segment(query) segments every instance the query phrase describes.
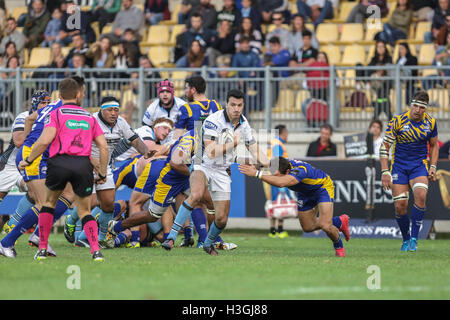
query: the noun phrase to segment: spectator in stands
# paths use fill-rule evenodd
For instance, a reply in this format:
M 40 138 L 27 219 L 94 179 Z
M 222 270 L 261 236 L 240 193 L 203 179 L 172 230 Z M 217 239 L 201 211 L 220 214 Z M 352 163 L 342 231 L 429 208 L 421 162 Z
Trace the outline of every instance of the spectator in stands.
M 25 25 L 23 31 L 25 38 L 25 46 L 30 49 L 37 47 L 44 39 L 43 35 L 47 25 L 50 20 L 50 13 L 46 9 L 42 0 L 34 0 L 32 3 L 32 9 L 27 17 L 25 21 Z
M 61 27 L 59 35 L 59 39 L 65 46 L 69 45 L 72 41 L 72 37 L 76 34 L 80 33 L 84 39 L 87 43 L 91 43 L 95 41 L 96 37 L 95 33 L 89 23 L 86 13 L 82 11 L 74 5 L 74 0 L 66 0 L 67 8 L 67 12 L 63 12 L 61 20 Z
M 241 13 L 242 18 L 250 18 L 252 22 L 253 28 L 258 30 L 261 31 L 261 23 L 262 17 L 261 13 L 257 7 L 253 5 L 255 0 L 242 0 L 242 4 Z M 241 22 L 240 23 L 242 26 Z
M 105 35 L 101 40 L 92 45 L 88 51 L 85 53 L 85 57 L 93 59 L 93 68 L 113 68 L 115 61 L 114 53 L 112 52 L 110 39 Z
M 19 63 L 21 64 L 23 63 L 23 59 L 21 59 L 17 51 L 16 47 L 15 42 L 11 41 L 6 44 L 6 48 L 3 55 L 2 54 L 1 58 L 2 64 L 1 62 L 0 66 L 6 66 L 7 63 L 10 58 L 15 56 L 19 57 Z
M 4 0 L 0 0 L 0 39 L 2 35 L 3 37 L 4 32 L 6 29 L 6 20 L 7 22 L 6 15 L 6 11 L 5 4 Z
M 440 28 L 439 32 L 437 35 L 436 40 L 436 44 L 438 44 L 440 46 L 445 45 L 447 36 L 450 32 L 450 13 L 448 13 L 445 18 L 446 24 Z
M 85 67 L 85 63 L 86 59 L 85 55 L 84 55 L 80 53 L 75 53 L 72 58 L 72 67 L 75 68 L 81 68 Z
M 371 59 L 368 65 L 370 66 L 392 64 L 392 58 L 387 48 L 386 44 L 387 43 L 382 40 L 377 40 L 376 43 L 376 47 L 374 55 Z M 374 72 L 376 71 L 373 71 L 375 70 L 369 71 L 369 75 Z
M 331 142 L 331 138 L 333 131 L 332 126 L 328 124 L 323 124 L 320 129 L 320 137 L 315 141 L 309 144 L 306 156 L 309 157 L 318 157 L 333 156 L 337 156 L 337 149 L 335 144 Z
M 412 55 L 409 46 L 407 42 L 403 42 L 398 44 L 399 48 L 399 56 L 396 62 L 396 64 L 403 66 L 417 66 L 418 61 L 416 57 Z M 406 87 L 406 103 L 409 103 L 415 91 L 415 87 L 414 86 L 415 80 L 404 80 Z M 417 69 L 410 70 L 406 70 L 402 69 L 402 75 L 410 77 L 410 76 L 417 77 Z
M 289 50 L 292 56 L 298 51 L 302 49 L 303 45 L 303 39 L 302 32 L 307 30 L 304 22 L 304 18 L 298 14 L 293 17 L 292 22 L 292 28 L 289 37 Z M 311 46 L 316 49 L 319 49 L 319 44 L 313 31 L 308 29 L 311 34 Z
M 375 5 L 380 8 L 380 12 L 381 18 L 385 18 L 389 11 L 387 5 L 386 0 L 360 0 L 358 4 L 353 8 L 347 18 L 346 23 L 363 23 L 365 19 L 372 15 L 374 12 L 366 10 L 370 7 L 368 6 Z
M 288 49 L 289 45 L 290 33 L 288 29 L 284 28 L 283 24 L 284 22 L 284 18 L 282 13 L 280 12 L 274 12 L 272 16 L 272 21 L 275 26 L 275 29 L 266 35 L 266 40 L 265 44 L 266 48 L 269 48 L 269 42 L 268 40 L 275 36 L 279 38 L 280 39 L 281 47 L 284 49 Z
M 228 20 L 223 20 L 219 23 L 218 30 L 217 28 L 218 33 L 211 45 L 211 47 L 206 49 L 207 54 L 209 62 L 209 66 L 212 67 L 216 66 L 216 61 L 217 57 L 224 55 L 228 56 L 231 60 L 231 57 L 235 52 L 234 38 L 235 36 L 232 30 L 231 22 Z
M 126 29 L 124 33 L 123 40 L 135 46 L 137 51 L 139 52 L 139 56 L 141 55 L 140 52 L 139 42 L 138 42 L 136 38 L 135 33 L 132 29 Z
M 383 25 L 383 31 L 379 34 L 379 38 L 384 41 L 388 43 L 392 46 L 395 46 L 395 42 L 400 39 L 407 39 L 408 35 L 413 16 L 412 8 L 409 0 L 398 0 L 396 9 L 393 12 L 388 22 Z
M 204 28 L 209 29 L 215 30 L 216 29 L 217 21 L 217 13 L 215 7 L 211 4 L 211 0 L 200 0 L 200 1 L 197 5 L 192 8 L 190 15 L 190 17 L 194 14 L 199 14 L 202 18 L 203 24 L 202 24 Z M 189 18 L 187 27 L 189 28 L 191 27 L 190 23 L 192 19 Z
M 439 148 L 439 159 L 446 159 L 450 160 L 450 140 L 445 143 Z
M 434 8 L 435 7 L 434 0 L 411 0 L 412 7 L 414 16 L 416 18 L 420 21 L 430 21 L 431 23 L 434 13 L 433 7 Z
M 262 16 L 262 23 L 268 23 L 272 22 L 272 17 L 273 13 L 278 12 L 282 12 L 284 16 L 285 15 L 288 15 L 284 17 L 286 18 L 290 18 L 289 11 L 287 10 L 288 8 L 288 1 L 286 0 L 258 0 L 258 7 L 261 12 Z
M 124 31 L 127 29 L 132 29 L 140 41 L 142 37 L 141 30 L 143 29 L 145 22 L 145 18 L 142 10 L 133 5 L 133 0 L 122 0 L 123 7 L 116 16 L 112 27 L 113 31 L 112 33 L 108 34 L 108 36 L 111 40 L 112 44 L 115 45 L 119 43 L 123 36 Z
M 235 35 L 234 40 L 235 44 L 236 52 L 239 52 L 240 48 L 240 39 L 243 37 L 248 37 L 250 40 L 250 47 L 252 51 L 259 55 L 262 53 L 262 40 L 263 40 L 261 32 L 253 27 L 253 23 L 250 18 L 246 17 L 247 18 L 243 18 L 239 30 L 239 32 Z
M 89 22 L 91 23 L 98 20 L 99 26 L 99 33 L 102 34 L 102 31 L 105 25 L 114 21 L 115 17 L 120 10 L 122 4 L 122 0 L 93 0 L 92 4 L 89 18 Z
M 63 69 L 64 67 L 64 57 L 62 53 L 62 48 L 60 43 L 58 42 L 54 42 L 51 46 L 51 61 L 49 65 L 47 66 L 50 68 L 55 68 Z M 52 72 L 48 74 L 47 73 L 47 77 L 51 79 L 61 79 L 65 78 L 65 73 L 63 72 Z M 55 90 L 57 90 L 58 85 L 58 81 L 54 81 L 50 83 L 49 90 L 51 92 Z
M 264 56 L 262 64 L 263 66 L 284 67 L 289 66 L 290 59 L 290 55 L 288 50 L 281 47 L 280 39 L 275 36 L 269 39 L 269 50 Z M 289 77 L 289 71 L 281 71 L 281 77 Z
M 234 68 L 256 68 L 261 66 L 260 58 L 255 52 L 251 50 L 250 41 L 250 37 L 244 36 L 239 39 L 239 51 L 232 57 L 232 61 L 231 66 Z M 238 77 L 243 78 L 256 77 L 256 71 L 238 71 Z
M 230 22 L 232 30 L 236 29 L 239 25 L 242 18 L 240 10 L 238 10 L 235 4 L 235 0 L 224 0 L 223 5 L 223 7 L 222 11 L 218 12 L 217 16 L 217 20 L 219 24 L 223 21 L 225 20 L 229 22 Z
M 328 70 L 315 69 L 317 70 L 309 70 L 305 73 L 307 78 L 314 78 L 307 80 L 307 87 L 310 92 L 311 98 L 320 100 L 329 101 L 329 80 L 327 80 L 330 75 Z M 320 67 L 322 68 L 329 67 L 328 57 L 325 52 L 319 52 L 317 55 L 317 60 L 308 65 L 310 67 Z
M 374 112 L 373 119 L 377 119 L 383 111 L 386 113 L 387 119 L 391 119 L 392 115 L 391 104 L 389 94 L 390 96 L 390 91 L 393 86 L 393 81 L 389 79 L 385 79 L 388 75 L 386 70 L 381 68 L 377 68 L 371 75 L 370 85 L 371 89 L 375 92 L 375 98 L 372 102 L 372 107 L 374 108 Z M 381 67 L 385 65 L 381 62 L 374 64 Z
M 318 50 L 312 46 L 312 32 L 307 29 L 302 32 L 303 46 L 299 50 L 295 52 L 290 61 L 288 66 L 295 67 L 305 67 L 310 65 L 316 61 L 318 53 Z
M 303 16 L 305 20 L 309 17 L 313 23 L 315 27 L 326 19 L 333 19 L 334 15 L 333 9 L 332 2 L 328 0 L 297 0 L 298 13 Z
M 45 40 L 42 44 L 43 47 L 51 47 L 53 43 L 54 43 L 60 40 L 59 37 L 60 32 L 61 28 L 62 19 L 62 14 L 59 8 L 55 8 L 52 14 L 52 18 L 47 25 L 46 30 L 45 28 L 44 36 Z
M 447 41 L 446 46 L 440 46 L 437 48 L 435 57 L 433 61 L 432 65 L 439 67 L 444 66 L 450 66 L 450 32 L 447 35 Z M 422 85 L 424 90 L 427 90 L 436 86 L 446 86 L 448 82 L 448 78 L 450 77 L 450 68 L 445 70 L 438 70 L 439 75 L 429 76 L 430 80 L 424 80 Z M 446 77 L 447 79 L 432 79 L 437 77 Z
M 446 25 L 446 23 L 445 18 L 447 14 L 450 14 L 450 11 L 449 0 L 440 0 L 438 1 L 438 5 L 434 10 L 434 14 L 432 22 L 431 31 L 432 32 L 427 32 L 424 37 L 425 44 L 426 43 L 430 43 L 434 41 L 437 37 L 442 26 Z
M 160 21 L 165 20 L 169 20 L 170 18 L 170 13 L 168 4 L 168 0 L 149 0 L 145 1 L 145 16 L 146 22 L 147 22 L 151 25 L 157 25 Z
M 178 15 L 178 23 L 181 24 L 187 24 L 189 20 L 190 15 L 192 8 L 198 5 L 200 1 L 201 0 L 182 0 L 180 11 Z
M 84 56 L 87 51 L 88 51 L 89 47 L 80 34 L 75 34 L 72 38 L 72 48 L 69 52 L 67 56 L 65 57 L 65 61 L 64 65 L 70 67 L 72 67 L 72 59 L 75 54 L 81 54 Z M 88 66 L 92 66 L 92 60 L 89 59 L 85 61 Z
M 192 41 L 196 40 L 200 41 L 201 45 L 206 48 L 206 47 L 210 47 L 215 37 L 215 31 L 210 30 L 203 26 L 203 20 L 201 14 L 195 12 L 190 18 L 190 28 L 185 32 L 177 36 L 176 40 L 175 57 L 175 61 L 178 61 L 182 56 L 186 55 L 191 45 Z
M 187 54 L 181 58 L 176 62 L 176 68 L 198 68 L 208 64 L 208 59 L 205 53 L 205 49 L 202 46 L 198 40 L 194 40 L 191 44 L 191 46 Z
M 382 134 L 383 126 L 382 122 L 378 119 L 373 119 L 370 123 L 368 132 L 369 131 L 373 136 L 373 150 L 375 159 L 379 160 L 379 150 L 383 141 L 383 136 Z
M 15 43 L 17 51 L 21 54 L 23 53 L 23 49 L 25 45 L 25 37 L 21 32 L 17 30 L 17 24 L 15 19 L 11 17 L 7 19 L 6 24 L 7 22 L 6 35 L 1 39 L 0 46 L 0 54 L 3 54 L 5 50 L 6 44 L 11 41 Z
M 3 79 L 0 82 L 0 102 L 2 102 L 1 113 L 2 118 L 8 117 L 11 123 L 14 119 L 14 103 L 15 83 L 7 80 L 16 78 L 16 73 L 17 72 L 13 71 L 8 73 L 4 72 L 0 72 L 0 79 Z M 17 69 L 20 65 L 19 56 L 13 56 L 8 59 L 6 65 L 6 69 Z M 4 121 L 3 119 L 3 124 L 7 124 Z
M 129 78 L 130 74 L 127 71 L 128 68 L 139 68 L 139 57 L 141 56 L 136 46 L 129 42 L 125 41 L 120 41 L 118 53 L 115 58 L 115 68 L 124 71 L 117 76 L 120 78 Z

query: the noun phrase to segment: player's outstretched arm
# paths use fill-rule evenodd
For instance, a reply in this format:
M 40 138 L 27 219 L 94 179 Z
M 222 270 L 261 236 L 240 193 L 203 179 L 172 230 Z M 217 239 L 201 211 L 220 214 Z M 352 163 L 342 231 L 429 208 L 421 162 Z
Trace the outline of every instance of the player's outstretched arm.
M 436 167 L 439 154 L 438 136 L 435 137 L 431 138 L 429 142 L 430 146 L 430 152 L 429 150 L 430 158 L 430 165 L 428 178 L 432 181 L 436 181 Z
M 269 184 L 278 187 L 287 187 L 295 185 L 299 183 L 296 178 L 288 174 L 284 175 L 277 176 L 265 174 L 264 175 L 263 171 L 257 170 L 254 166 L 250 165 L 241 164 L 239 167 L 239 171 L 244 174 L 251 177 L 256 177 Z
M 131 143 L 132 145 L 138 152 L 144 156 L 144 158 L 148 158 L 152 156 L 149 153 L 150 150 L 148 149 L 147 145 L 143 142 L 141 138 L 135 138 Z
M 45 152 L 45 151 L 54 139 L 58 130 L 54 127 L 45 127 L 41 135 L 38 139 L 34 145 L 30 155 L 19 163 L 19 167 L 22 171 L 26 166 L 31 165 L 32 162 Z

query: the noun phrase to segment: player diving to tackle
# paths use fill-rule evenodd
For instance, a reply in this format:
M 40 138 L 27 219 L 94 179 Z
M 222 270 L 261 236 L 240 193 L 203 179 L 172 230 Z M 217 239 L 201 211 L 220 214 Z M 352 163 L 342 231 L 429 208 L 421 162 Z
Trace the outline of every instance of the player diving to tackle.
M 337 217 L 333 217 L 334 198 L 334 186 L 330 177 L 324 172 L 302 161 L 291 160 L 281 157 L 270 160 L 270 175 L 263 172 L 250 165 L 239 165 L 239 171 L 250 177 L 256 177 L 267 183 L 280 188 L 286 187 L 295 192 L 296 192 L 298 201 L 299 221 L 304 232 L 311 232 L 322 229 L 332 241 L 335 251 L 336 257 L 345 257 L 345 252 L 339 231 L 343 233 L 347 242 L 350 238 L 349 223 L 349 218 L 346 214 Z
M 190 216 L 194 208 L 199 205 L 205 195 L 209 193 L 214 204 L 215 218 L 209 229 L 207 237 L 203 245 L 204 251 L 212 255 L 218 254 L 214 245 L 216 239 L 224 229 L 227 223 L 230 206 L 231 190 L 231 178 L 228 170 L 234 159 L 235 149 L 242 138 L 245 145 L 256 160 L 263 165 L 269 165 L 266 155 L 261 150 L 252 133 L 251 128 L 246 118 L 242 115 L 244 107 L 244 93 L 239 90 L 230 90 L 227 95 L 227 104 L 225 110 L 220 110 L 208 116 L 202 126 L 202 134 L 203 144 L 199 154 L 193 157 L 193 170 L 190 176 L 190 194 L 180 207 L 168 238 L 162 245 L 165 249 L 170 250 L 173 246 L 177 235 L 184 223 Z
M 382 172 L 381 178 L 383 187 L 388 190 L 392 188 L 396 220 L 402 234 L 403 242 L 400 250 L 413 252 L 417 251 L 417 239 L 426 209 L 426 199 L 429 181 L 436 181 L 436 166 L 438 158 L 438 133 L 436 120 L 426 112 L 429 101 L 429 95 L 424 91 L 419 91 L 414 96 L 410 104 L 410 110 L 392 118 L 388 124 L 383 142 L 380 148 L 380 160 Z M 407 211 L 410 187 L 412 189 L 414 198 L 411 215 L 411 230 L 410 221 Z M 389 149 L 393 146 L 391 169 L 389 169 L 388 163 Z M 429 153 L 430 157 L 428 170 L 427 151 L 428 142 L 430 146 Z

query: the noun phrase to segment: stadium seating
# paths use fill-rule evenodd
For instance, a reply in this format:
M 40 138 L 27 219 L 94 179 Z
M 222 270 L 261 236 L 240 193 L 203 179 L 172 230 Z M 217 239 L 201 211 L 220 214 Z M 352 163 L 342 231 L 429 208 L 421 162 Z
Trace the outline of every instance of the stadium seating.
M 336 19 L 331 20 L 335 23 L 345 23 L 351 11 L 356 5 L 359 2 L 342 2 L 339 4 L 340 12 L 339 10 L 339 15 L 337 19 Z
M 59 92 L 58 90 L 54 90 L 51 94 L 51 101 L 55 101 L 55 100 L 59 99 Z
M 269 33 L 273 31 L 276 27 L 276 25 L 274 24 L 270 24 L 267 28 L 266 33 Z M 290 31 L 290 26 L 287 24 L 282 24 L 282 27 Z
M 364 64 L 366 60 L 366 56 L 364 47 L 356 44 L 354 45 L 346 46 L 344 50 L 344 51 L 340 65 L 349 65 L 353 66 L 358 63 Z
M 352 43 L 363 40 L 364 34 L 363 26 L 362 24 L 354 23 L 345 23 L 347 24 L 343 24 L 340 36 L 339 42 Z
M 399 45 L 397 44 L 394 49 L 393 56 L 392 54 L 392 59 L 393 63 L 397 63 L 396 62 L 399 56 Z M 409 46 L 411 53 L 413 56 L 417 56 L 417 52 L 415 47 L 416 46 L 413 45 Z
M 21 14 L 27 14 L 28 10 L 26 6 L 22 6 L 24 7 L 16 7 L 12 9 L 11 16 L 17 21 Z
M 450 89 L 429 89 L 427 92 L 430 98 L 430 106 L 435 108 L 441 111 L 448 112 L 450 111 Z
M 145 42 L 141 42 L 140 45 L 141 47 L 144 46 L 169 45 L 169 27 L 166 25 L 153 25 L 148 29 L 148 33 L 147 38 Z
M 169 42 L 168 42 L 170 46 L 175 46 L 176 42 L 176 37 L 182 32 L 185 27 L 185 25 L 181 24 L 177 24 L 172 27 L 172 29 Z
M 49 48 L 36 47 L 31 50 L 30 58 L 28 64 L 24 67 L 31 68 L 36 68 L 43 65 L 47 65 L 51 63 L 51 49 Z
M 124 107 L 125 107 L 127 103 L 131 102 L 136 103 L 138 99 L 138 95 L 133 93 L 133 91 L 131 90 L 127 90 L 123 92 L 121 100 L 121 106 Z
M 166 20 L 160 21 L 159 25 L 176 25 L 178 22 L 178 15 L 181 9 L 181 3 L 177 3 L 179 4 L 176 4 L 171 12 L 171 18 L 170 20 Z
M 339 32 L 338 31 L 338 25 L 329 23 L 331 24 L 319 24 L 316 31 L 316 35 L 317 39 L 321 45 L 331 43 L 337 41 Z
M 310 92 L 307 90 L 298 90 L 295 98 L 294 111 L 302 113 L 302 106 L 303 102 L 309 98 L 310 98 Z
M 334 65 L 338 64 L 341 60 L 341 52 L 339 47 L 334 45 L 327 45 L 321 47 L 320 50 L 321 51 L 325 52 L 327 54 L 329 62 L 330 65 Z
M 364 38 L 364 40 L 361 40 L 357 42 L 362 45 L 369 44 L 375 44 L 375 42 L 374 38 L 377 33 L 382 31 L 382 24 L 371 24 L 370 27 L 367 27 Z
M 272 109 L 272 112 L 283 112 L 290 111 L 294 108 L 295 96 L 295 91 L 290 89 L 281 89 L 278 96 L 278 100 L 276 104 L 275 108 Z
M 408 39 L 407 42 L 409 43 L 420 44 L 424 43 L 424 36 L 426 32 L 431 31 L 431 24 L 433 23 L 426 21 L 421 21 L 417 23 L 414 38 L 410 31 L 409 41 Z
M 170 56 L 169 48 L 164 46 L 156 46 L 154 47 L 150 47 L 149 52 L 149 57 L 155 67 L 161 67 L 165 64 L 169 62 Z
M 422 44 L 420 48 L 418 59 L 418 64 L 421 65 L 431 65 L 435 56 L 435 49 L 434 44 Z

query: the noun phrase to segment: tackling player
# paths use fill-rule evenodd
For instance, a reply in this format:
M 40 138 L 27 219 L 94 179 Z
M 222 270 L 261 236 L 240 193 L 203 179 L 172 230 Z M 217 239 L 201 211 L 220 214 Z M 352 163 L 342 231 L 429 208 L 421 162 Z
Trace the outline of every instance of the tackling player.
M 438 133 L 436 120 L 426 112 L 429 101 L 429 95 L 424 91 L 419 91 L 414 96 L 410 105 L 410 110 L 392 118 L 388 124 L 383 142 L 380 148 L 380 160 L 382 172 L 382 184 L 385 189 L 392 189 L 395 211 L 395 217 L 401 231 L 403 240 L 401 251 L 417 252 L 417 239 L 426 209 L 426 199 L 429 181 L 436 181 L 436 166 L 438 158 Z M 411 214 L 411 232 L 410 229 L 410 221 L 407 210 L 410 187 L 414 196 L 414 203 Z M 394 145 L 390 170 L 388 166 L 389 149 Z M 429 169 L 427 158 L 427 146 L 429 142 L 430 148 Z
M 267 175 L 253 166 L 249 165 L 239 165 L 239 171 L 250 177 L 256 177 L 274 186 L 281 188 L 286 187 L 297 193 L 299 217 L 300 224 L 304 232 L 312 232 L 319 229 L 323 230 L 332 241 L 335 251 L 336 256 L 341 257 L 345 257 L 345 252 L 339 231 L 343 233 L 347 242 L 350 238 L 350 232 L 348 226 L 350 218 L 346 215 L 342 215 L 338 217 L 333 217 L 334 197 L 334 186 L 332 181 L 328 175 L 322 171 L 313 167 L 308 163 L 301 161 L 291 160 L 281 157 L 270 160 L 270 171 L 271 175 Z

